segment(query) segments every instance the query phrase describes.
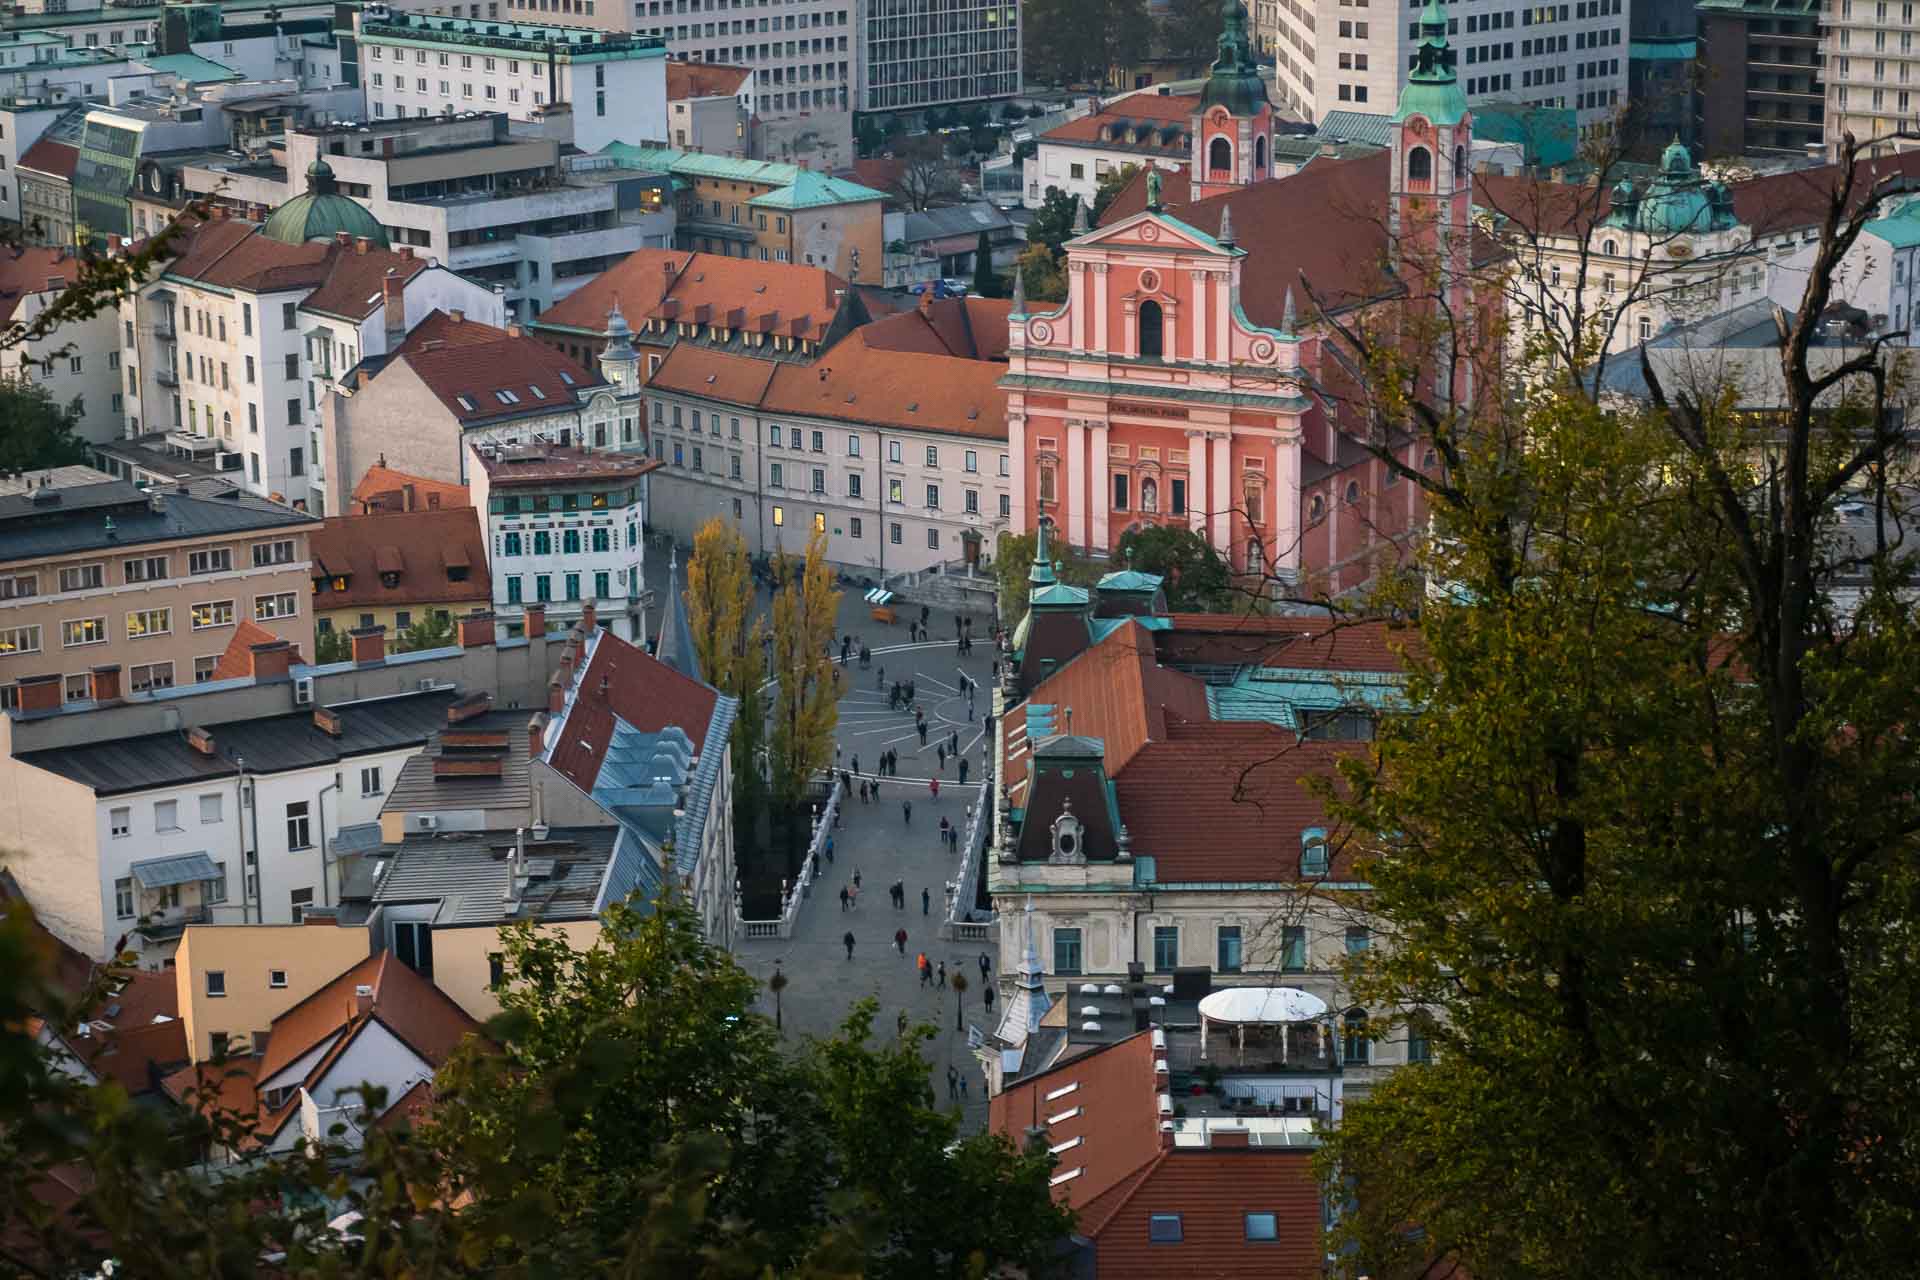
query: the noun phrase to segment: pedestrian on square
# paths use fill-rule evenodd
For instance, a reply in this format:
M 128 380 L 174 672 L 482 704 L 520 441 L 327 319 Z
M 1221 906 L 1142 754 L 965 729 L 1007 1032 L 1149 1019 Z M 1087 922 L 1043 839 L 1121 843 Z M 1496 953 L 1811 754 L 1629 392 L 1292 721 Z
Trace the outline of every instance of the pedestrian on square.
M 911 822 L 912 805 L 910 800 L 903 800 L 902 804 L 903 818 L 904 825 L 910 826 Z
M 958 1076 L 953 1066 L 949 1065 L 946 1071 L 950 1102 L 957 1099 L 958 1083 Z
M 895 938 L 896 945 L 900 954 L 904 957 L 904 948 L 906 944 L 908 936 L 905 928 L 901 928 L 896 931 Z
M 856 894 L 862 886 L 862 875 L 857 866 L 853 873 L 852 881 Z M 831 842 L 831 836 L 828 841 Z
M 850 903 L 850 894 L 847 888 L 843 886 L 839 894 L 839 898 L 843 913 L 849 909 Z
M 937 756 L 938 768 L 943 772 L 946 762 L 946 754 L 945 745 L 941 744 L 937 751 Z
M 931 968 L 927 958 L 923 952 L 918 954 L 916 963 L 919 971 L 922 987 L 928 986 L 931 980 Z
M 949 753 L 955 755 L 960 755 L 959 735 L 957 728 L 951 731 L 949 742 Z
M 886 686 L 884 665 L 880 665 L 877 670 L 876 691 L 884 690 Z
M 963 785 L 967 783 L 969 768 L 969 761 L 963 756 L 959 762 L 958 770 L 959 782 Z
M 936 776 L 929 779 L 930 796 L 932 800 L 937 801 L 939 794 L 939 780 Z
M 852 961 L 855 945 L 855 938 L 850 930 L 843 935 L 843 943 L 846 949 L 848 962 Z
M 829 833 L 825 842 L 824 850 L 828 861 L 831 862 L 834 860 L 834 846 L 835 844 L 834 837 Z M 859 878 L 856 871 L 855 880 L 856 886 Z
M 857 776 L 860 772 L 859 758 L 857 754 L 852 757 L 851 766 L 851 772 Z
M 930 607 L 923 604 L 921 612 L 920 622 L 923 628 L 926 626 L 930 619 Z
M 988 953 L 983 950 L 977 958 L 983 984 L 987 982 L 989 978 L 991 961 Z
M 947 988 L 947 975 L 945 962 L 941 961 L 938 966 L 936 984 L 938 988 L 943 989 Z
M 967 1099 L 967 1078 L 965 1073 L 959 1073 L 960 1100 L 964 1104 Z
M 995 1001 L 995 995 L 994 988 L 990 985 L 984 988 L 982 997 L 984 1006 L 987 1011 L 990 1015 Z
M 930 916 L 930 889 L 923 887 L 922 895 L 923 909 L 923 916 Z
M 924 720 L 920 720 L 917 724 L 917 730 L 920 744 L 922 748 L 927 745 L 928 731 L 928 726 Z

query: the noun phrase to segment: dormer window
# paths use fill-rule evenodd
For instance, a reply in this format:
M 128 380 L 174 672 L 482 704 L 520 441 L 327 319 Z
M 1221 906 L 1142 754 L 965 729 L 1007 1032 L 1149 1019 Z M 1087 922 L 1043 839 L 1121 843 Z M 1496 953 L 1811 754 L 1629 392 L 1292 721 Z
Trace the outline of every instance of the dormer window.
M 546 398 L 544 391 L 538 385 L 530 384 L 529 388 L 535 399 L 542 400 Z
M 501 404 L 506 405 L 514 405 L 520 402 L 519 397 L 512 391 L 508 389 L 499 389 L 494 393 Z
M 400 574 L 397 572 L 387 571 L 380 574 L 383 586 L 390 589 L 397 588 L 400 581 Z
M 1301 836 L 1302 846 L 1300 858 L 1300 874 L 1303 879 L 1324 878 L 1328 872 L 1329 862 L 1326 831 L 1318 826 L 1304 829 Z
M 469 398 L 465 396 L 460 396 L 456 397 L 457 404 L 465 411 L 471 413 L 477 411 L 475 403 Z
M 1071 800 L 1063 800 L 1061 813 L 1051 826 L 1051 853 L 1048 861 L 1057 864 L 1083 864 L 1086 860 L 1084 825 L 1072 814 Z

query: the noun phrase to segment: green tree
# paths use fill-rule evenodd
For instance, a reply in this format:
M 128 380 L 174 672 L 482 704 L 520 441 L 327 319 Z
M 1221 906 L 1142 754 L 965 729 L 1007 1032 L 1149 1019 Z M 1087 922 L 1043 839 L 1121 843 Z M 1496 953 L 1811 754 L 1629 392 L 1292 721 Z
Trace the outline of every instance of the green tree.
M 394 648 L 397 653 L 446 647 L 455 643 L 456 625 L 450 613 L 444 610 L 430 610 L 422 618 L 397 632 Z
M 1076 197 L 1056 187 L 1048 186 L 1045 190 L 1041 207 L 1036 211 L 1028 227 L 1028 243 L 1043 245 L 1057 259 L 1062 252 L 1062 246 L 1072 235 L 1079 202 Z
M 732 733 L 735 831 L 750 840 L 758 830 L 766 802 L 766 781 L 760 766 L 766 739 L 765 661 L 766 621 L 759 613 L 749 553 L 743 536 L 731 522 L 715 517 L 696 532 L 685 597 L 686 615 L 702 677 L 740 704 Z
M 1066 284 L 1065 275 L 1059 264 L 1044 245 L 1033 244 L 1021 252 L 1014 269 L 1021 273 L 1024 292 L 1029 304 L 1066 301 Z
M 351 656 L 351 642 L 346 632 L 333 628 L 315 631 L 315 662 L 322 665 L 348 661 Z
M 88 454 L 85 442 L 74 432 L 79 416 L 79 401 L 64 407 L 56 403 L 45 386 L 19 379 L 0 380 L 0 470 L 28 470 L 87 462 Z
M 1106 210 L 1120 190 L 1127 185 L 1138 171 L 1139 165 L 1128 163 L 1100 178 L 1097 185 L 1089 216 L 1090 225 L 1098 226 Z
M 959 189 L 957 176 L 945 157 L 939 137 L 930 135 L 905 139 L 894 147 L 896 170 L 889 191 L 906 210 L 918 212 L 958 197 Z
M 1215 0 L 1168 0 L 1167 6 L 1157 25 L 1156 46 L 1160 56 L 1176 62 L 1193 62 L 1212 59 L 1222 28 L 1222 8 Z
M 864 158 L 873 156 L 883 150 L 886 144 L 886 135 L 869 117 L 862 120 L 856 133 L 856 137 L 859 154 Z
M 1235 602 L 1232 573 L 1215 548 L 1201 535 L 1188 526 L 1144 525 L 1124 532 L 1117 547 L 1120 555 L 1132 569 L 1161 576 L 1169 607 L 1177 611 L 1207 612 L 1231 609 Z
M 1409 696 L 1418 713 L 1383 723 L 1376 761 L 1347 771 L 1335 812 L 1356 848 L 1381 942 L 1354 971 L 1357 999 L 1390 1020 L 1431 1016 L 1432 1066 L 1396 1073 L 1349 1111 L 1324 1151 L 1327 1173 L 1351 1202 L 1332 1247 L 1348 1274 L 1392 1274 L 1439 1257 L 1489 1277 L 1870 1276 L 1905 1267 L 1920 1173 L 1896 1153 L 1920 1125 L 1906 1064 L 1920 1048 L 1920 993 L 1909 936 L 1920 899 L 1920 760 L 1912 737 L 1920 716 L 1920 625 L 1904 601 L 1916 564 L 1888 531 L 1903 523 L 1912 441 L 1894 413 L 1903 366 L 1873 346 L 1814 370 L 1809 346 L 1831 300 L 1833 275 L 1885 194 L 1858 179 L 1868 139 L 1845 147 L 1805 289 L 1778 354 L 1780 408 L 1762 416 L 1701 368 L 1683 392 L 1659 382 L 1643 410 L 1596 404 L 1579 377 L 1594 348 L 1582 332 L 1533 343 L 1515 393 L 1452 406 L 1417 388 L 1413 362 L 1325 314 L 1362 363 L 1379 422 L 1414 423 L 1445 468 L 1401 471 L 1430 501 L 1436 534 L 1420 555 L 1428 591 L 1389 581 L 1377 605 L 1420 610 Z M 1449 350 L 1432 330 L 1403 325 L 1411 351 Z
M 979 233 L 974 256 L 973 292 L 985 298 L 998 297 L 1000 292 L 999 275 L 993 268 L 991 240 L 988 233 L 984 230 Z
M 797 836 L 809 785 L 831 764 L 842 675 L 834 660 L 839 594 L 825 559 L 826 535 L 817 529 L 809 537 L 803 561 L 781 553 L 775 560 L 772 631 L 772 651 L 776 683 L 770 740 L 771 782 L 774 805 L 788 823 L 789 875 L 798 870 Z
M 997 604 L 1001 617 L 1015 622 L 1027 613 L 1029 594 L 1028 578 L 1035 552 L 1036 536 L 1031 533 L 1017 535 L 1003 532 L 997 540 L 993 564 L 997 590 Z M 1058 580 L 1067 585 L 1092 586 L 1104 570 L 1066 546 L 1055 536 L 1050 533 L 1048 547 L 1056 565 Z
M 1023 11 L 1025 52 L 1029 79 L 1036 83 L 1106 86 L 1114 69 L 1136 64 L 1149 53 L 1153 29 L 1146 0 L 1031 0 Z

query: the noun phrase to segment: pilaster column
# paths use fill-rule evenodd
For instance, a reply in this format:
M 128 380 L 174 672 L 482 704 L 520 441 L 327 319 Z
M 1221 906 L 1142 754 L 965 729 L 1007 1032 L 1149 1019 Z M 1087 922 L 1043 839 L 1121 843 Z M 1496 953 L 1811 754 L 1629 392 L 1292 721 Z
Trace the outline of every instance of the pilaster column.
M 1214 440 L 1211 486 L 1213 507 L 1211 539 L 1215 547 L 1229 563 L 1233 562 L 1230 543 L 1233 508 L 1235 502 L 1230 473 L 1231 438 L 1229 432 L 1220 432 Z
M 1170 302 L 1162 308 L 1162 350 L 1164 359 L 1173 360 L 1178 358 L 1179 315 L 1180 311 L 1178 304 Z
M 1273 468 L 1274 522 L 1276 545 L 1273 549 L 1276 572 L 1287 577 L 1297 577 L 1301 561 L 1302 496 L 1300 490 L 1301 462 L 1301 442 L 1297 427 L 1276 443 Z
M 1093 349 L 1104 353 L 1109 350 L 1108 312 L 1109 308 L 1109 276 L 1107 263 L 1093 263 L 1091 267 L 1093 274 Z
M 1222 359 L 1230 362 L 1232 358 L 1231 341 L 1232 328 L 1231 305 L 1231 290 L 1223 283 L 1213 291 L 1215 341 L 1220 346 Z M 1340 216 L 1336 213 L 1330 216 Z
M 1091 424 L 1090 437 L 1090 457 L 1093 480 L 1090 493 L 1091 503 L 1092 529 L 1090 549 L 1103 556 L 1109 548 L 1109 515 L 1112 499 L 1111 474 L 1108 453 L 1108 426 L 1104 421 Z
M 1086 429 L 1080 420 L 1071 420 L 1067 423 L 1065 444 L 1066 460 L 1066 488 L 1064 496 L 1065 532 L 1070 545 L 1081 547 L 1087 546 L 1086 511 Z
M 1067 265 L 1069 274 L 1070 346 L 1075 351 L 1086 350 L 1088 328 L 1086 322 L 1088 310 L 1085 265 L 1070 258 Z
M 1207 438 L 1205 432 L 1189 432 L 1187 436 L 1188 450 L 1188 516 L 1192 529 L 1202 537 L 1206 537 L 1208 503 Z
M 1191 359 L 1204 361 L 1210 357 L 1207 349 L 1208 329 L 1207 318 L 1209 273 L 1203 270 L 1196 270 L 1191 273 L 1193 308 L 1193 322 L 1191 340 Z M 1171 344 L 1168 353 L 1172 354 Z
M 1029 470 L 1033 463 L 1028 451 L 1025 414 L 1010 411 L 1007 420 L 1009 440 L 1009 470 L 1010 510 L 1009 531 L 1016 535 L 1025 533 L 1030 527 L 1027 504 L 1027 493 Z

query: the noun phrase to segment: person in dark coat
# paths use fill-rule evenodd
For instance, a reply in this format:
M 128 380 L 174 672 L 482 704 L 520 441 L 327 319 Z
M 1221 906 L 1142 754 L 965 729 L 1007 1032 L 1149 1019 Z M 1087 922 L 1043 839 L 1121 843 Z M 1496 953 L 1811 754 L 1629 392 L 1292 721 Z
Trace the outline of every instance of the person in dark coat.
M 923 907 L 923 916 L 930 915 L 930 890 L 923 887 L 922 895 Z
M 846 949 L 848 962 L 852 960 L 855 946 L 855 936 L 849 931 L 843 935 L 843 943 Z

